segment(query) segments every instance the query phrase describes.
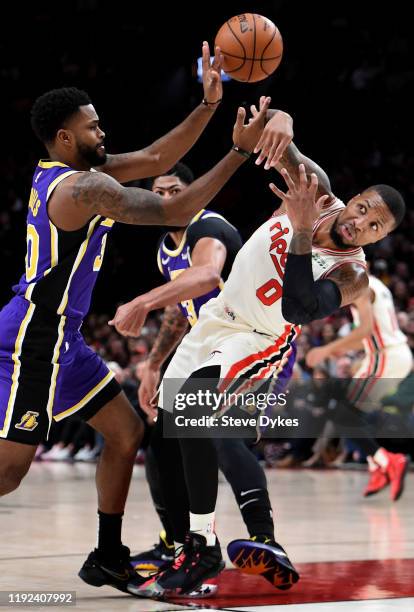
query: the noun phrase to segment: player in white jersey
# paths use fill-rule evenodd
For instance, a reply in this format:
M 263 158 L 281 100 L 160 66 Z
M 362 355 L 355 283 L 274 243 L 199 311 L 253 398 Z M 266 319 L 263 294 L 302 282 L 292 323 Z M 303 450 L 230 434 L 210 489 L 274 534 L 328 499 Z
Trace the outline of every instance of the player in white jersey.
M 336 356 L 361 347 L 361 341 L 365 352 L 365 356 L 349 389 L 348 399 L 351 403 L 365 410 L 377 407 L 381 398 L 393 392 L 400 381 L 408 375 L 412 367 L 412 355 L 405 336 L 399 328 L 391 292 L 377 277 L 369 275 L 369 288 L 350 306 L 356 328 L 347 335 L 323 346 L 314 348 L 309 351 L 306 358 L 307 365 L 313 367 L 328 358 Z M 371 450 L 367 457 L 370 474 L 370 478 L 364 493 L 365 497 L 374 494 L 390 484 L 391 499 L 395 501 L 399 498 L 403 490 L 404 478 L 408 465 L 408 460 L 404 455 L 391 453 L 378 445 L 374 440 L 370 440 Z
M 184 339 L 167 369 L 160 388 L 159 406 L 168 411 L 173 410 L 177 398 L 197 389 L 204 398 L 210 392 L 242 390 L 247 378 L 247 383 L 277 375 L 289 354 L 292 341 L 300 331 L 300 325 L 326 316 L 341 306 L 354 302 L 368 287 L 368 279 L 362 247 L 383 238 L 398 225 L 404 215 L 405 207 L 402 197 L 395 189 L 384 185 L 370 187 L 354 197 L 345 206 L 332 193 L 328 177 L 319 166 L 301 154 L 293 143 L 286 148 L 279 162 L 275 161 L 278 155 L 271 143 L 272 126 L 264 131 L 257 148 L 262 152 L 257 161 L 267 158 L 267 165 L 277 164 L 290 190 L 285 194 L 272 184 L 271 188 L 282 200 L 283 204 L 276 214 L 259 228 L 239 252 L 222 293 L 201 308 L 199 322 Z M 214 531 L 214 514 L 217 492 L 217 457 L 211 438 L 190 439 L 182 437 L 180 441 L 190 505 L 190 532 L 179 561 L 157 578 L 163 588 L 186 592 L 198 586 L 206 577 L 216 575 L 224 567 Z M 240 549 L 236 558 L 242 567 L 261 566 L 260 552 Z M 200 399 L 196 408 L 202 408 Z

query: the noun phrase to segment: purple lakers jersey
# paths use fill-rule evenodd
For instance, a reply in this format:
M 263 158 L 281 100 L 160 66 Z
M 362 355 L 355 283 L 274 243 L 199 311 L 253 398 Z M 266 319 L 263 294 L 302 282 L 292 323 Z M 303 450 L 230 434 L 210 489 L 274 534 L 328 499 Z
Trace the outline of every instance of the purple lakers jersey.
M 36 167 L 32 183 L 27 220 L 27 240 L 26 269 L 18 284 L 12 288 L 17 295 L 24 297 L 32 303 L 41 305 L 61 315 L 82 319 L 88 311 L 92 293 L 103 259 L 107 236 L 115 221 L 97 215 L 92 218 L 87 225 L 77 231 L 65 231 L 58 228 L 52 223 L 48 215 L 47 204 L 52 193 L 58 183 L 77 171 L 62 163 L 58 162 L 41 160 Z
M 215 212 L 203 209 L 192 219 L 184 234 L 179 247 L 170 247 L 166 245 L 169 238 L 168 233 L 164 236 L 160 243 L 157 256 L 158 266 L 166 280 L 174 280 L 181 273 L 192 265 L 191 258 L 191 247 L 188 240 L 188 233 L 190 228 L 197 222 L 212 219 L 218 219 L 228 227 L 238 240 L 240 240 L 237 230 L 223 217 Z M 201 306 L 220 293 L 223 283 L 221 282 L 219 286 L 204 295 L 188 300 L 181 302 L 179 306 L 183 314 L 192 326 L 197 322 L 199 311 Z M 229 260 L 233 261 L 235 254 L 231 253 L 228 246 L 227 251 Z M 241 244 L 236 243 L 235 252 L 239 249 Z

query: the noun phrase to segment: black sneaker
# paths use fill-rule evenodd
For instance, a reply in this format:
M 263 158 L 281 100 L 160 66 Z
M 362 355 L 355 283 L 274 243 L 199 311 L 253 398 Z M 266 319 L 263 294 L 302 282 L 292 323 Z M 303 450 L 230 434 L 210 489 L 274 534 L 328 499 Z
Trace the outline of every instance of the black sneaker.
M 146 583 L 137 589 L 127 589 L 134 594 L 143 597 L 161 598 L 167 596 L 184 595 L 196 591 L 206 579 L 214 577 L 224 569 L 225 565 L 218 540 L 214 546 L 207 546 L 205 537 L 191 532 L 186 536 L 186 541 L 174 562 L 166 569 L 149 578 Z
M 159 542 L 151 549 L 130 557 L 132 567 L 137 571 L 147 570 L 150 571 L 156 571 L 166 564 L 172 562 L 174 559 L 174 543 L 170 544 L 167 539 L 165 529 L 160 534 Z
M 140 576 L 132 569 L 130 562 L 130 551 L 128 547 L 122 545 L 120 549 L 119 554 L 111 559 L 107 559 L 102 556 L 97 549 L 91 552 L 78 573 L 79 577 L 88 584 L 97 587 L 108 585 L 127 593 L 127 584 L 132 580 L 136 582 L 141 579 L 143 583 L 147 579 Z
M 232 563 L 243 572 L 248 574 L 261 575 L 275 587 L 281 590 L 286 590 L 291 588 L 299 579 L 299 575 L 289 559 L 284 549 L 272 539 L 265 536 L 256 536 L 248 540 L 241 539 L 230 542 L 227 548 L 228 555 Z

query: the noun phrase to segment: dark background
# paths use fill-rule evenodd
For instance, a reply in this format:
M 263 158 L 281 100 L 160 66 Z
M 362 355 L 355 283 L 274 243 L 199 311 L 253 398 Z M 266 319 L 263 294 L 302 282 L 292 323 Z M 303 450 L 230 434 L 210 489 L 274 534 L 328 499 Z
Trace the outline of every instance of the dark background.
M 224 83 L 224 102 L 196 145 L 185 159 L 197 176 L 207 170 L 230 149 L 232 127 L 238 105 L 254 103 L 261 94 L 272 95 L 272 106 L 286 110 L 294 117 L 295 141 L 301 150 L 320 164 L 329 174 L 335 195 L 345 200 L 372 183 L 390 183 L 404 193 L 410 213 L 393 239 L 368 251 L 369 257 L 385 257 L 392 273 L 397 261 L 414 264 L 412 237 L 414 223 L 412 208 L 414 165 L 412 146 L 413 85 L 414 73 L 412 22 L 403 3 L 348 2 L 308 3 L 287 1 L 257 2 L 193 2 L 184 8 L 181 2 L 168 5 L 82 0 L 69 3 L 34 3 L 30 7 L 18 3 L 0 25 L 0 76 L 2 135 L 0 174 L 0 224 L 1 274 L 0 303 L 11 298 L 11 286 L 23 272 L 25 248 L 25 219 L 32 174 L 37 160 L 46 153 L 31 133 L 29 121 L 30 106 L 38 95 L 54 87 L 73 85 L 89 91 L 106 132 L 107 151 L 114 153 L 142 148 L 179 123 L 202 99 L 202 86 L 195 78 L 195 62 L 205 38 L 212 45 L 215 34 L 226 18 L 244 12 L 258 12 L 273 20 L 282 32 L 285 48 L 283 60 L 275 74 L 258 84 Z M 126 300 L 162 282 L 155 263 L 155 247 L 161 228 L 136 228 L 119 225 L 113 231 L 103 270 L 94 294 L 93 311 L 112 313 L 117 302 Z M 277 203 L 266 184 L 276 177 L 249 162 L 238 171 L 210 206 L 222 212 L 241 229 L 244 239 L 269 215 Z M 412 280 L 407 279 L 409 291 L 413 294 Z

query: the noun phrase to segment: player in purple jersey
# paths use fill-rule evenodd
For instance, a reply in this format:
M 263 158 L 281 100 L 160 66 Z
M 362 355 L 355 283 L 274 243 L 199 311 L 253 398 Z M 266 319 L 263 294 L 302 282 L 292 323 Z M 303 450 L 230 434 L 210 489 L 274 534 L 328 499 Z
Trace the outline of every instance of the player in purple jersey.
M 233 132 L 234 147 L 216 166 L 186 190 L 165 203 L 158 195 L 138 188 L 124 188 L 121 183 L 158 174 L 168 169 L 192 146 L 208 123 L 222 96 L 220 76 L 221 59 L 218 47 L 211 67 L 208 46 L 206 42 L 203 46 L 204 101 L 176 128 L 145 149 L 121 155 L 107 155 L 98 116 L 87 94 L 74 88 L 53 89 L 37 99 L 32 109 L 32 128 L 48 150 L 49 160 L 39 162 L 34 173 L 27 220 L 27 242 L 26 271 L 15 289 L 16 295 L 0 312 L 0 494 L 4 495 L 16 489 L 29 469 L 39 443 L 48 433 L 52 417 L 58 420 L 76 412 L 104 436 L 105 444 L 97 469 L 99 524 L 98 544 L 80 571 L 80 575 L 87 583 L 98 586 L 108 583 L 124 591 L 130 575 L 129 551 L 121 542 L 121 523 L 134 460 L 142 434 L 142 425 L 103 361 L 86 346 L 79 330 L 89 305 L 94 282 L 102 264 L 107 234 L 115 221 L 133 224 L 177 225 L 187 223 L 198 210 L 208 203 L 233 173 L 249 156 L 262 133 L 270 98 L 261 104 L 261 113 L 245 126 L 245 110 L 239 109 Z

